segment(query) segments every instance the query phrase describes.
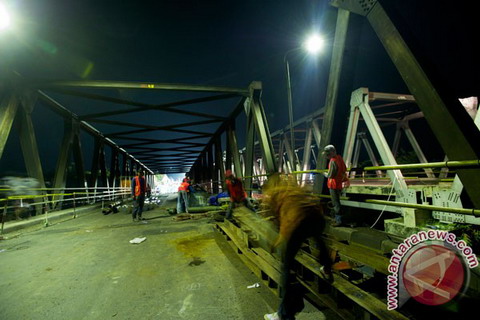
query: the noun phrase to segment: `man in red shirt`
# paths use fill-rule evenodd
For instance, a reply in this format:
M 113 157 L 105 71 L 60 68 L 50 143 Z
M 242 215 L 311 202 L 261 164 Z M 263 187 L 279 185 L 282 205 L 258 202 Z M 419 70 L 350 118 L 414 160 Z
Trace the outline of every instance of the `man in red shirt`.
M 234 176 L 231 170 L 226 170 L 225 174 L 226 178 L 226 182 L 227 190 L 229 194 L 230 198 L 230 204 L 228 209 L 226 213 L 226 219 L 231 220 L 232 218 L 233 209 L 236 204 L 243 204 L 249 209 L 256 212 L 255 208 L 251 205 L 246 196 L 247 196 L 245 191 L 243 187 L 242 181 L 238 178 Z
M 346 166 L 341 155 L 337 154 L 334 145 L 327 145 L 324 149 L 323 153 L 326 157 L 330 159 L 328 167 L 328 172 L 324 174 L 326 178 L 328 178 L 327 184 L 331 197 L 333 205 L 333 211 L 335 215 L 335 221 L 331 226 L 338 227 L 343 225 L 342 220 L 342 215 L 340 211 L 340 198 L 341 192 L 343 188 L 343 182 L 348 181 L 346 174 Z

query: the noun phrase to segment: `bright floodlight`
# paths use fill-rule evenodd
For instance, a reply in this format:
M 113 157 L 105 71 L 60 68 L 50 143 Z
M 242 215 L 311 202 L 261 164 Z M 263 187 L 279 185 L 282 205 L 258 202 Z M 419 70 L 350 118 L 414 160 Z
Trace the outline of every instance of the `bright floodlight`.
M 11 19 L 10 21 L 10 16 L 4 4 L 0 2 L 0 31 L 7 29 L 10 25 Z
M 305 47 L 308 52 L 312 54 L 316 54 L 322 50 L 324 46 L 324 39 L 318 35 L 317 34 L 313 34 L 307 38 L 305 43 Z

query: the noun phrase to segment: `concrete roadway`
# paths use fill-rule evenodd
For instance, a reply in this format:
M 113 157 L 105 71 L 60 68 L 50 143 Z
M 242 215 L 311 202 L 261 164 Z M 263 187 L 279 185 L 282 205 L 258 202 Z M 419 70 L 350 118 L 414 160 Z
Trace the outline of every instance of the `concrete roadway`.
M 143 213 L 146 221 L 132 222 L 130 214 L 120 213 L 104 216 L 99 209 L 84 213 L 77 218 L 37 230 L 27 230 L 11 239 L 0 241 L 0 320 L 31 319 L 181 319 L 198 320 L 221 319 L 263 319 L 263 313 L 275 311 L 279 300 L 266 286 L 247 290 L 247 286 L 260 281 L 243 263 L 221 235 L 213 229 L 212 222 L 207 218 L 177 222 L 173 221 L 163 207 Z M 322 313 L 308 303 L 305 310 L 298 316 L 299 320 L 334 318 L 332 311 L 326 310 Z M 131 245 L 128 241 L 136 237 L 147 237 L 146 242 Z

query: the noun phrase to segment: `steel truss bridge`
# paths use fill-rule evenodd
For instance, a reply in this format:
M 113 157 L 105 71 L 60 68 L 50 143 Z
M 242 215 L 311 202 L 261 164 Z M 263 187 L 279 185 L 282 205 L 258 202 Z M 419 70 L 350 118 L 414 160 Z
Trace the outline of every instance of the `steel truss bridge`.
M 366 87 L 350 89 L 350 110 L 342 154 L 350 171 L 351 186 L 345 190 L 342 205 L 357 210 L 366 210 L 376 214 L 386 211 L 396 216 L 376 225 L 376 229 L 348 228 L 330 229 L 326 237 L 331 249 L 346 263 L 368 267 L 385 276 L 391 249 L 410 233 L 427 228 L 426 221 L 480 225 L 480 116 L 476 99 L 461 103 L 436 77 L 423 67 L 414 48 L 409 46 L 381 4 L 374 0 L 335 0 L 330 3 L 338 9 L 337 21 L 325 105 L 312 114 L 297 120 L 293 124 L 275 132 L 270 132 L 262 102 L 262 84 L 255 81 L 245 88 L 175 84 L 102 81 L 33 81 L 11 71 L 2 78 L 0 89 L 0 157 L 2 157 L 11 131 L 16 128 L 28 176 L 38 180 L 39 196 L 33 198 L 38 213 L 62 207 L 63 202 L 79 197 L 89 202 L 104 198 L 113 199 L 126 193 L 123 180 L 130 180 L 137 170 L 145 169 L 147 180 L 153 184 L 154 173 L 185 173 L 214 193 L 221 192 L 226 168 L 244 180 L 245 186 L 251 196 L 275 172 L 291 175 L 322 198 L 323 172 L 327 163 L 320 153 L 335 135 L 343 134 L 333 130 L 338 101 L 346 40 L 352 15 L 359 15 L 368 20 L 410 92 L 388 93 L 372 92 Z M 247 217 L 242 217 L 233 224 L 217 224 L 218 228 L 246 258 L 246 263 L 274 289 L 278 279 L 278 261 L 256 242 L 263 235 Z M 32 114 L 40 108 L 47 108 L 63 121 L 64 131 L 51 188 L 47 189 Z M 335 292 L 344 294 L 366 313 L 382 319 L 405 318 L 400 312 L 386 313 L 380 310 L 386 305 L 372 294 L 362 291 L 363 299 L 350 282 L 339 279 Z M 324 305 L 335 306 L 335 299 L 324 297 L 311 282 L 318 277 L 313 258 L 305 252 L 297 258 L 304 273 L 299 279 Z M 117 90 L 154 92 L 160 96 L 172 92 L 186 94 L 183 100 L 158 103 L 112 97 Z M 87 105 L 114 104 L 114 109 L 89 113 L 75 113 L 68 103 L 73 100 Z M 409 149 L 419 161 L 399 164 L 397 160 L 401 140 L 406 139 Z M 431 161 L 423 149 L 434 139 L 444 151 L 443 161 Z M 91 170 L 87 170 L 81 138 L 85 133 L 93 139 Z M 429 126 L 431 138 L 419 140 L 411 125 L 421 120 Z M 67 172 L 71 153 L 75 164 L 76 186 L 67 188 Z M 239 116 L 246 118 L 246 127 L 240 128 L 245 137 L 245 145 L 239 145 Z M 140 123 L 134 119 L 138 113 L 151 115 L 152 123 Z M 166 125 L 162 121 L 173 115 L 190 120 Z M 469 288 L 478 294 L 480 286 L 478 276 L 473 276 Z M 217 103 L 222 103 L 222 113 L 202 111 Z M 339 315 L 351 319 L 352 314 L 340 310 Z M 393 128 L 394 135 L 384 134 L 388 128 Z M 111 156 L 109 163 L 105 154 L 108 148 Z M 295 145 L 290 144 L 292 131 Z

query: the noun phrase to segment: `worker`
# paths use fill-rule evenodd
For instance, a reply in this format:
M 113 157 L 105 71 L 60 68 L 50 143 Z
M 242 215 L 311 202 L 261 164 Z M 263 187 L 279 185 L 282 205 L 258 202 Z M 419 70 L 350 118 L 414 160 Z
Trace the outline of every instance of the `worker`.
M 242 204 L 249 209 L 254 212 L 256 212 L 255 208 L 251 204 L 247 199 L 247 195 L 243 187 L 242 181 L 238 178 L 234 176 L 231 170 L 226 170 L 225 174 L 227 190 L 230 198 L 230 203 L 225 216 L 226 219 L 231 220 L 233 214 L 233 210 L 238 204 Z
M 189 203 L 189 194 L 194 192 L 194 190 L 190 183 L 190 180 L 186 177 L 185 177 L 180 185 L 178 189 L 177 206 L 177 213 L 188 213 Z
M 332 224 L 333 227 L 338 227 L 343 225 L 341 209 L 340 198 L 344 183 L 348 185 L 348 178 L 346 174 L 346 166 L 343 159 L 341 155 L 337 154 L 335 147 L 332 145 L 328 145 L 324 147 L 323 155 L 329 159 L 328 172 L 324 174 L 327 179 L 327 187 L 328 187 L 332 202 L 335 220 Z
M 272 175 L 264 188 L 264 202 L 269 209 L 271 216 L 278 226 L 279 232 L 278 236 L 272 247 L 273 251 L 279 248 L 283 263 L 281 268 L 280 289 L 280 304 L 277 312 L 263 315 L 265 320 L 274 320 L 295 319 L 295 314 L 301 311 L 304 307 L 303 296 L 300 286 L 296 283 L 295 278 L 290 272 L 294 264 L 296 254 L 306 239 L 312 238 L 315 249 L 314 253 L 322 266 L 319 271 L 322 278 L 330 283 L 333 282 L 333 275 L 331 270 L 332 262 L 324 242 L 321 237 L 325 224 L 322 207 L 317 197 L 295 183 L 288 183 L 281 180 L 278 175 Z
M 134 202 L 134 207 L 132 213 L 132 217 L 133 221 L 137 221 L 144 220 L 142 217 L 143 210 L 145 198 L 146 188 L 146 182 L 143 171 L 139 170 L 136 176 L 132 179 L 131 186 L 132 193 Z

